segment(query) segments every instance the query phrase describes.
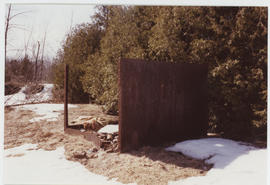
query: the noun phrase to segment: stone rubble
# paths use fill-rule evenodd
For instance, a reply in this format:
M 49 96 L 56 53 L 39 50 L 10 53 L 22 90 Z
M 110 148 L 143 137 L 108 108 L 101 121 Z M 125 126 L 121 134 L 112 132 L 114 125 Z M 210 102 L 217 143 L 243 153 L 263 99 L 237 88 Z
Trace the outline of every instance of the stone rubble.
M 115 152 L 119 151 L 118 148 L 118 132 L 114 132 L 116 133 L 98 133 L 98 135 L 97 135 L 101 142 L 101 148 L 102 148 L 107 152 Z

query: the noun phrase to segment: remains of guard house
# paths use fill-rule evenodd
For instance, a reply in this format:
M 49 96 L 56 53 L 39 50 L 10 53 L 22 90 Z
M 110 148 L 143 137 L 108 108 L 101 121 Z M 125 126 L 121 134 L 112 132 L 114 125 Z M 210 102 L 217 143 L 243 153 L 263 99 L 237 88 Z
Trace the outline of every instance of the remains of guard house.
M 176 64 L 160 62 L 147 62 L 142 60 L 122 59 L 119 65 L 119 87 L 120 91 L 119 98 L 119 137 L 120 149 L 122 152 L 137 148 L 146 145 L 156 146 L 168 142 L 194 138 L 201 136 L 205 134 L 208 126 L 207 88 L 207 65 L 193 64 Z
M 97 145 L 104 148 L 111 148 L 115 151 L 117 147 L 122 153 L 130 150 L 137 149 L 142 146 L 157 146 L 169 142 L 177 141 L 199 137 L 205 135 L 208 127 L 207 85 L 207 65 L 203 64 L 179 64 L 160 62 L 150 62 L 142 60 L 130 59 L 121 59 L 119 63 L 119 136 L 115 136 L 118 140 L 119 147 L 115 146 L 115 141 L 105 140 L 102 135 L 92 131 L 81 132 L 75 129 L 81 129 L 84 125 L 75 125 L 71 126 L 67 124 L 67 98 L 65 98 L 65 131 L 68 133 L 83 134 L 85 138 L 93 142 Z M 111 143 L 113 147 L 107 146 Z M 66 88 L 65 93 L 69 92 Z M 67 88 L 67 80 L 65 84 Z

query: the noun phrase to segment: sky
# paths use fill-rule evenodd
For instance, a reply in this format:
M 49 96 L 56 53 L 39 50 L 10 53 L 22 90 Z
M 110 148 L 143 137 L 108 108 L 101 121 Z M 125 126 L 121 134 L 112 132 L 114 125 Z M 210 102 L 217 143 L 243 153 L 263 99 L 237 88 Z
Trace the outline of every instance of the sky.
M 51 58 L 55 57 L 57 51 L 61 48 L 61 44 L 65 38 L 71 27 L 73 27 L 78 24 L 91 22 L 91 17 L 95 12 L 95 5 L 66 5 L 54 4 L 46 5 L 48 4 L 36 5 L 20 5 L 16 4 L 12 5 L 11 12 L 11 16 L 20 13 L 25 12 L 25 13 L 18 15 L 11 19 L 10 24 L 11 26 L 8 33 L 7 57 L 18 58 L 24 56 L 24 48 L 29 39 L 29 42 L 27 51 L 30 57 L 35 50 L 37 53 L 37 42 L 39 41 L 42 45 L 44 37 L 46 31 L 46 38 L 44 50 L 44 56 Z M 7 13 L 7 7 L 6 10 Z
M 32 3 L 20 4 L 16 3 L 12 5 L 11 15 L 14 15 L 18 13 L 25 12 L 13 18 L 10 23 L 13 26 L 8 30 L 8 35 L 7 56 L 10 58 L 20 58 L 24 56 L 26 42 L 27 43 L 29 39 L 29 42 L 27 51 L 29 56 L 33 56 L 33 52 L 37 50 L 37 43 L 38 41 L 42 44 L 45 33 L 47 33 L 45 45 L 44 50 L 44 55 L 51 59 L 56 56 L 57 51 L 61 48 L 61 45 L 66 35 L 69 31 L 71 26 L 73 27 L 78 24 L 91 22 L 91 17 L 95 12 L 96 1 L 93 1 L 93 4 L 63 4 L 59 3 L 57 4 L 49 2 L 45 4 L 30 4 Z M 107 4 L 121 4 L 121 1 L 104 1 L 102 2 L 107 2 Z M 145 4 L 145 1 L 131 1 L 135 4 Z M 177 1 L 171 1 L 170 4 L 177 4 Z M 164 4 L 164 1 L 160 1 L 160 4 Z M 203 2 L 195 1 L 199 4 Z M 7 15 L 7 5 L 5 9 Z M 237 1 L 233 3 L 237 5 Z

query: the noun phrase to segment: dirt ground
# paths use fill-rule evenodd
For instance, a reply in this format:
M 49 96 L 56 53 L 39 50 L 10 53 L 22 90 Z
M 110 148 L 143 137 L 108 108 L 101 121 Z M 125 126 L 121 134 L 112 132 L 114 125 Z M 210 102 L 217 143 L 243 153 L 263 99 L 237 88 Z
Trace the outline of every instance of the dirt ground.
M 4 148 L 6 149 L 19 146 L 25 143 L 30 143 L 37 144 L 39 149 L 40 148 L 47 150 L 54 150 L 60 146 L 64 146 L 65 150 L 65 155 L 68 160 L 78 161 L 90 171 L 94 173 L 106 176 L 110 178 L 117 178 L 117 180 L 123 183 L 130 183 L 135 182 L 138 184 L 166 184 L 170 181 L 174 181 L 192 176 L 196 176 L 205 175 L 212 166 L 204 163 L 204 161 L 192 159 L 179 153 L 165 151 L 163 147 L 144 147 L 138 150 L 127 153 L 112 152 L 108 153 L 102 149 L 97 148 L 94 144 L 86 140 L 81 136 L 74 136 L 64 133 L 63 126 L 63 113 L 58 117 L 58 121 L 49 122 L 42 120 L 38 122 L 29 122 L 33 117 L 37 116 L 34 112 L 27 110 L 20 109 L 19 107 L 5 107 L 4 144 Z M 84 104 L 69 110 L 69 120 L 75 119 L 79 116 L 91 116 L 102 117 L 108 120 L 117 120 L 117 117 L 103 114 L 100 106 L 88 104 Z

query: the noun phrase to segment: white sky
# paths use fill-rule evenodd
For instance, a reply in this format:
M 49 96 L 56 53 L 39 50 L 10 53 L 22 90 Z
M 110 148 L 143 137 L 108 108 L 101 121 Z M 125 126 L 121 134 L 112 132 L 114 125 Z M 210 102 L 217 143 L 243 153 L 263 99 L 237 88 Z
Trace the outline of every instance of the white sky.
M 69 31 L 71 25 L 74 26 L 77 24 L 91 22 L 91 15 L 95 13 L 94 5 L 46 5 L 12 5 L 11 15 L 22 12 L 27 12 L 13 18 L 9 24 L 18 26 L 17 25 L 21 28 L 11 27 L 8 33 L 7 57 L 19 57 L 24 55 L 24 46 L 29 38 L 31 38 L 28 47 L 28 52 L 31 57 L 33 45 L 40 41 L 41 45 L 44 37 L 45 32 L 47 31 L 44 53 L 47 57 L 54 57 L 57 51 L 61 46 L 61 42 L 64 40 L 65 36 Z
M 8 37 L 7 56 L 16 58 L 24 56 L 24 47 L 30 37 L 31 39 L 28 45 L 28 53 L 31 57 L 33 49 L 33 45 L 37 45 L 37 41 L 42 41 L 46 30 L 47 32 L 47 38 L 44 53 L 46 57 L 53 58 L 56 54 L 57 50 L 61 48 L 61 44 L 69 30 L 71 25 L 73 26 L 80 23 L 91 22 L 90 16 L 95 12 L 94 8 L 96 4 L 121 4 L 125 3 L 130 4 L 137 4 L 141 5 L 146 4 L 154 4 L 149 2 L 141 0 L 133 1 L 124 1 L 119 0 L 109 1 L 101 0 L 100 2 L 94 1 L 92 5 L 88 3 L 92 1 L 82 0 L 77 3 L 86 3 L 84 4 L 61 4 L 61 0 L 58 4 L 52 3 L 56 1 L 45 0 L 46 4 L 41 0 L 41 4 L 31 4 L 31 1 L 27 0 L 28 1 L 21 1 L 26 4 L 18 4 L 17 0 L 13 6 L 11 14 L 13 15 L 17 13 L 27 11 L 27 12 L 12 19 L 11 24 L 16 24 L 24 29 L 12 28 L 9 30 Z M 184 1 L 178 2 L 177 0 L 173 0 L 169 2 L 163 1 L 159 1 L 155 3 L 166 5 L 216 5 L 221 4 L 221 1 L 209 1 L 189 0 L 188 3 Z M 224 6 L 231 6 L 244 5 L 239 1 L 230 1 L 226 2 L 222 1 Z M 245 5 L 255 5 L 257 4 L 252 0 L 245 1 Z M 257 5 L 268 6 L 264 1 L 258 1 Z M 13 1 L 8 1 L 12 3 Z
M 13 15 L 20 12 L 28 12 L 17 16 L 12 19 L 11 24 L 20 25 L 18 26 L 24 29 L 16 28 L 11 28 L 8 33 L 8 37 L 7 56 L 16 58 L 24 56 L 24 46 L 28 39 L 31 38 L 30 42 L 28 45 L 28 53 L 30 57 L 32 54 L 34 44 L 37 45 L 37 41 L 42 41 L 46 30 L 47 32 L 47 38 L 44 52 L 45 56 L 52 58 L 56 55 L 57 50 L 61 47 L 61 43 L 64 39 L 70 28 L 71 24 L 74 25 L 87 22 L 91 22 L 90 16 L 94 14 L 95 10 L 94 9 L 96 3 L 98 2 L 94 2 L 95 4 L 90 5 L 88 4 L 52 4 L 17 4 L 13 5 L 11 13 Z M 123 2 L 119 1 L 103 1 L 109 4 L 123 4 Z M 139 1 L 138 4 L 145 4 L 145 1 Z M 177 1 L 172 1 L 171 4 L 177 4 Z M 162 0 L 160 4 L 165 4 Z M 195 1 L 199 4 L 203 2 Z M 237 5 L 237 2 L 232 3 Z

